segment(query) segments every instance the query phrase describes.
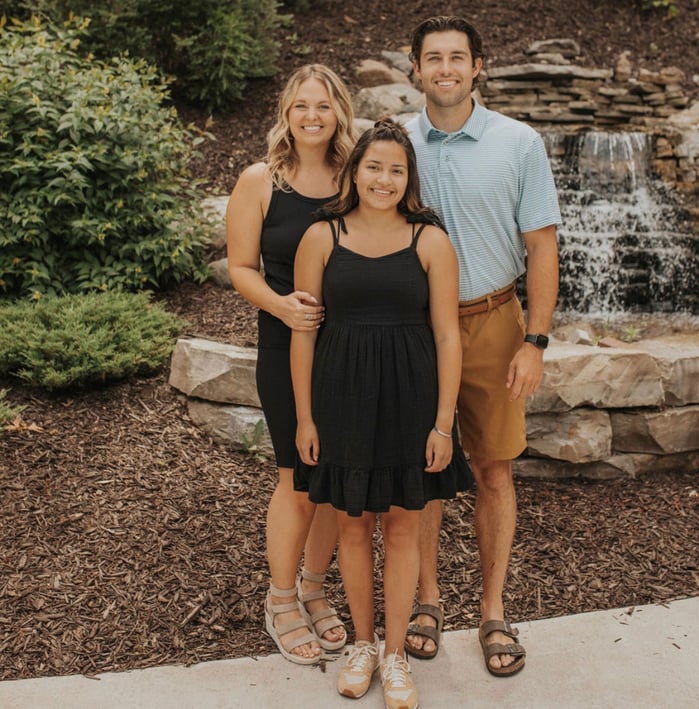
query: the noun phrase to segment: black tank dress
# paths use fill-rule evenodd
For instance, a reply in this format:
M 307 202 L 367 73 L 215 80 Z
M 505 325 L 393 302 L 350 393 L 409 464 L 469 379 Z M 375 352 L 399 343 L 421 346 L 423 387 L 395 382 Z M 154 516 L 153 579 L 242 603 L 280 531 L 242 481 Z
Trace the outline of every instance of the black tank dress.
M 296 427 L 295 404 L 291 379 L 289 354 L 291 331 L 283 322 L 266 311 L 260 310 L 258 314 L 258 355 L 256 371 L 257 390 L 274 448 L 277 467 L 293 468 L 296 455 L 295 439 Z M 293 190 L 286 192 L 275 187 L 262 228 L 261 239 L 261 250 L 265 281 L 277 294 L 286 295 L 293 292 L 293 270 L 295 255 L 301 238 L 313 221 L 312 214 L 331 198 L 307 198 Z
M 429 283 L 415 248 L 424 225 L 414 225 L 411 246 L 375 259 L 354 252 L 339 244 L 339 229 L 332 223 L 334 246 L 323 276 L 325 319 L 317 340 L 312 373 L 312 413 L 319 433 L 320 451 L 318 466 L 307 466 L 298 459 L 295 468 L 295 489 L 307 491 L 312 502 L 327 502 L 355 517 L 364 511 L 383 512 L 393 505 L 412 510 L 422 509 L 428 500 L 455 497 L 457 491 L 471 488 L 472 476 L 456 435 L 452 463 L 442 473 L 425 473 L 425 445 L 436 416 L 438 397 L 437 360 L 432 330 L 428 323 Z

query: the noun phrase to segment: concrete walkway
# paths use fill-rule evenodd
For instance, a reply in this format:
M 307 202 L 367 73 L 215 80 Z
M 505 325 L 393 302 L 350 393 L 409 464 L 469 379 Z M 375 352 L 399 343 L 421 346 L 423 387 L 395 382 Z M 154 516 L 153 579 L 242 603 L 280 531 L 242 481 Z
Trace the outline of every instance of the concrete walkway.
M 486 673 L 475 629 L 444 633 L 441 651 L 435 661 L 411 661 L 422 709 L 509 707 L 520 709 L 571 708 L 647 709 L 666 707 L 679 709 L 699 707 L 699 597 L 666 604 L 599 612 L 519 624 L 520 637 L 529 654 L 525 670 L 515 677 L 500 680 Z M 103 674 L 94 679 L 76 676 L 0 682 L 0 708 L 7 709 L 251 709 L 283 708 L 340 709 L 383 707 L 380 681 L 376 676 L 369 692 L 360 702 L 338 696 L 334 685 L 343 660 L 327 663 L 326 668 L 294 666 L 277 654 L 267 657 L 209 662 L 189 667 L 169 666 L 122 673 Z

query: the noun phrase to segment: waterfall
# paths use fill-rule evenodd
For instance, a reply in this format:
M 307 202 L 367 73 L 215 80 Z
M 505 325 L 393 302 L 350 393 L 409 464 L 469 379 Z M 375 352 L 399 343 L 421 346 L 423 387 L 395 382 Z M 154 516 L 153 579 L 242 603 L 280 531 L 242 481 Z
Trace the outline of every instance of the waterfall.
M 653 137 L 645 133 L 592 131 L 574 135 L 551 133 L 543 135 L 559 194 L 563 225 L 558 229 L 561 275 L 558 310 L 595 314 L 609 314 L 623 312 L 659 312 L 682 311 L 696 312 L 699 305 L 699 234 L 694 233 L 679 200 L 663 182 L 652 174 Z

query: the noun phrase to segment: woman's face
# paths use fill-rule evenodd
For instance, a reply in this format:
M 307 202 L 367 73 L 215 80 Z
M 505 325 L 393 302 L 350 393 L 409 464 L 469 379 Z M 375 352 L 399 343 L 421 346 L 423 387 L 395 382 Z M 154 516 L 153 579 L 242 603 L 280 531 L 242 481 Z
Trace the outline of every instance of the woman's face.
M 395 209 L 405 193 L 408 181 L 408 162 L 405 150 L 400 144 L 392 140 L 378 140 L 369 145 L 358 165 L 354 179 L 360 204 L 378 209 Z
M 313 146 L 320 144 L 328 145 L 336 130 L 338 122 L 330 96 L 324 84 L 316 78 L 309 78 L 300 85 L 295 96 L 288 113 L 288 118 L 291 134 L 297 144 Z

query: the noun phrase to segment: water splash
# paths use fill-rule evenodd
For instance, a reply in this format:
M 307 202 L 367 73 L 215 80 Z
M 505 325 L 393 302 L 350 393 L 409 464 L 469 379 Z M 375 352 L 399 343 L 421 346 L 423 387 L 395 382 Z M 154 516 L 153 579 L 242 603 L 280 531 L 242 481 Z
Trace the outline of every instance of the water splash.
M 577 135 L 549 134 L 544 136 L 559 194 L 563 223 L 559 230 L 561 281 L 558 309 L 584 313 L 698 311 L 699 307 L 699 235 L 695 233 L 677 197 L 651 172 L 652 136 L 638 132 L 617 133 L 593 131 Z

